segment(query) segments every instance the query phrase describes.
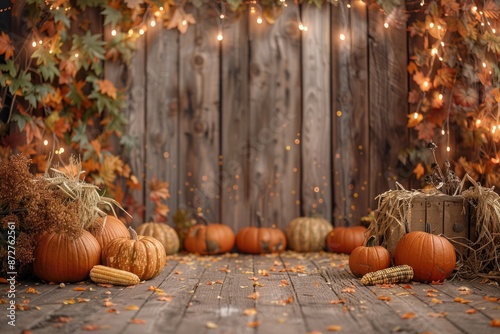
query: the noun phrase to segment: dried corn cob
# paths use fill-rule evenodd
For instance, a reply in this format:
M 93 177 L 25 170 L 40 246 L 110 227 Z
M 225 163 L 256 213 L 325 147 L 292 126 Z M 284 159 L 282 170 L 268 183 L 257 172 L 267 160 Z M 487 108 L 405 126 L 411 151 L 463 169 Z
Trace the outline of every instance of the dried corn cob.
M 409 282 L 413 277 L 413 268 L 408 265 L 401 265 L 376 271 L 365 274 L 361 279 L 361 283 L 364 285 L 368 285 L 383 284 L 394 283 Z
M 90 272 L 90 279 L 96 283 L 100 283 L 118 285 L 133 285 L 139 283 L 140 281 L 139 277 L 135 274 L 130 272 L 106 266 L 102 265 L 95 265 Z

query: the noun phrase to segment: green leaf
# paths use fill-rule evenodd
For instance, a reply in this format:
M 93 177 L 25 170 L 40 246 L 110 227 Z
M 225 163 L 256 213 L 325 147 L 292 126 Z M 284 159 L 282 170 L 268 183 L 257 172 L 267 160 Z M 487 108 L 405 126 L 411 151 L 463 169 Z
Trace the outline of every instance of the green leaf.
M 74 128 L 74 133 L 72 137 L 71 138 L 71 142 L 73 142 L 78 143 L 81 148 L 88 148 L 90 145 L 86 132 L 86 124 L 79 120 L 78 122 L 78 126 Z
M 5 64 L 0 63 L 0 71 L 2 72 L 6 72 L 10 77 L 11 78 L 15 77 L 17 74 L 17 69 L 12 59 L 10 59 L 6 61 Z
M 27 123 L 31 122 L 31 118 L 29 116 L 20 114 L 18 113 L 14 113 L 12 116 L 11 120 L 14 122 L 17 122 L 18 126 L 20 131 L 23 131 Z
M 31 78 L 31 74 L 26 72 L 20 72 L 17 78 L 13 78 L 9 88 L 10 93 L 14 95 L 19 89 L 23 96 L 25 96 L 30 93 L 30 91 L 32 88 Z
M 227 2 L 229 6 L 232 11 L 237 11 L 242 4 L 242 0 L 228 0 Z
M 54 14 L 54 21 L 55 23 L 62 22 L 64 26 L 68 29 L 71 27 L 71 23 L 70 19 L 67 15 L 67 11 L 66 11 L 64 6 L 60 6 L 59 8 L 51 10 Z
M 113 27 L 118 26 L 123 17 L 121 11 L 110 6 L 105 6 L 105 8 L 101 13 L 104 17 L 104 25 L 110 24 Z
M 135 148 L 139 147 L 139 140 L 138 136 L 126 135 L 122 135 L 120 139 L 120 145 L 122 145 L 123 146 L 125 150 L 129 151 Z
M 102 40 L 102 34 L 92 34 L 88 30 L 85 35 L 81 36 L 76 34 L 73 35 L 73 44 L 71 50 L 79 54 L 79 58 L 83 67 L 87 70 L 91 64 L 99 61 L 105 59 L 105 48 L 106 42 Z

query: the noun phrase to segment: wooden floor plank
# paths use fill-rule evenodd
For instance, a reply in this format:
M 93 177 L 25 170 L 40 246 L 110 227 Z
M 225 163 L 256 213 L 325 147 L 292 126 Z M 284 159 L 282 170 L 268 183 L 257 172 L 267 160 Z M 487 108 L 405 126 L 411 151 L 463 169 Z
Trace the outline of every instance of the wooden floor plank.
M 61 288 L 57 285 L 42 284 L 36 280 L 25 280 L 18 285 L 16 302 L 29 305 L 16 311 L 17 326 L 15 330 L 4 321 L 0 323 L 0 333 L 20 333 L 24 328 L 38 334 L 67 333 L 77 334 L 90 332 L 113 334 L 161 333 L 176 334 L 263 334 L 271 333 L 306 334 L 315 331 L 325 333 L 337 330 L 348 333 L 488 333 L 500 331 L 491 325 L 493 320 L 500 319 L 500 290 L 497 282 L 454 280 L 431 285 L 412 282 L 390 285 L 364 286 L 350 273 L 345 255 L 320 252 L 303 254 L 286 252 L 279 255 L 254 255 L 232 254 L 212 256 L 181 255 L 170 257 L 167 265 L 158 277 L 132 287 L 99 286 L 89 281 L 82 284 L 67 284 Z

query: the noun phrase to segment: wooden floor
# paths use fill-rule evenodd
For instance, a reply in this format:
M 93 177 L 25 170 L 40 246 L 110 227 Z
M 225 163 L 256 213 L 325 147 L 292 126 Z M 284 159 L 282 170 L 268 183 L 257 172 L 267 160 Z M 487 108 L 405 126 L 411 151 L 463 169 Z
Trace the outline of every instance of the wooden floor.
M 15 328 L 8 324 L 9 319 L 3 315 L 0 325 L 0 333 L 130 333 L 243 334 L 273 333 L 294 334 L 343 332 L 354 333 L 500 333 L 500 327 L 493 326 L 500 321 L 500 290 L 497 283 L 489 282 L 452 280 L 438 286 L 416 283 L 365 287 L 349 273 L 346 256 L 327 253 L 300 254 L 288 252 L 281 255 L 255 256 L 233 254 L 213 257 L 181 256 L 171 257 L 162 274 L 154 279 L 132 287 L 100 286 L 90 282 L 60 286 L 41 283 L 33 280 L 19 282 L 16 294 Z M 10 300 L 6 292 L 1 300 L 3 313 L 7 314 Z M 5 292 L 10 289 L 4 284 Z

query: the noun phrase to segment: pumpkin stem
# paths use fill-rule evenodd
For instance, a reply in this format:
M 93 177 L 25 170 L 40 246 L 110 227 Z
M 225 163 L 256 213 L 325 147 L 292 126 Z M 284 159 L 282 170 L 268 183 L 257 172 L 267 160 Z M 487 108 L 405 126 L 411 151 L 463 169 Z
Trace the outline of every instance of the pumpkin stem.
M 368 239 L 366 243 L 366 247 L 371 247 L 375 246 L 375 243 L 376 235 L 371 235 Z
M 256 212 L 257 218 L 257 227 L 260 228 L 262 227 L 263 223 L 263 219 L 262 212 L 258 211 Z
M 195 217 L 199 220 L 205 225 L 208 225 L 208 222 L 206 218 L 202 215 L 198 214 L 194 214 Z
M 131 236 L 131 239 L 136 241 L 138 240 L 138 236 L 136 231 L 131 227 L 129 225 L 129 232 Z

